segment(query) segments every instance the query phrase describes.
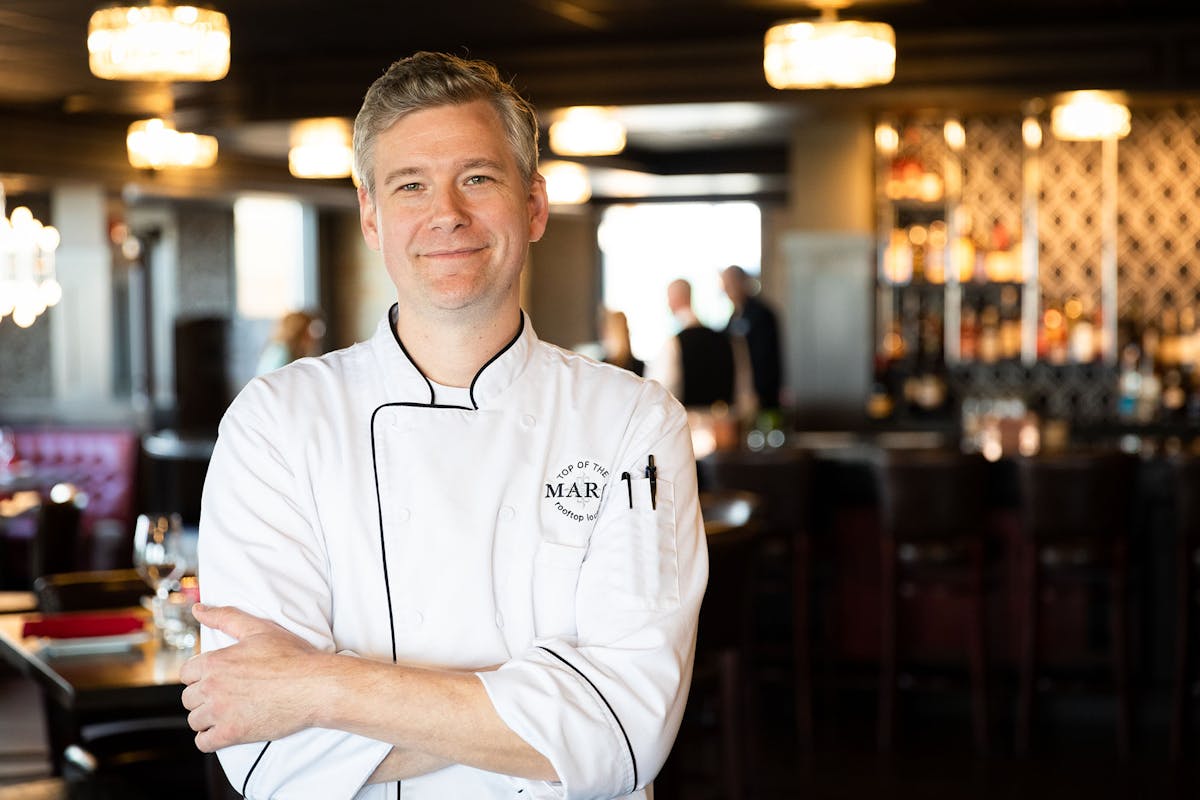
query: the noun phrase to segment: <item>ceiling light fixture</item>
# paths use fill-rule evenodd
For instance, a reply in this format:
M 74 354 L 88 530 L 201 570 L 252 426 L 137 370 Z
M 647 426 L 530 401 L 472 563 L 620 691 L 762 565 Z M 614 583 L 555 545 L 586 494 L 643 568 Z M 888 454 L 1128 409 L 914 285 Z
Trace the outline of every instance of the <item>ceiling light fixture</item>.
M 563 115 L 549 127 L 550 149 L 557 154 L 565 156 L 592 156 L 613 155 L 621 152 L 626 144 L 626 130 L 624 124 L 606 108 L 593 106 L 578 106 L 567 109 Z
M 10 218 L 5 218 L 5 193 L 0 185 L 0 319 L 11 314 L 13 322 L 23 328 L 30 327 L 46 309 L 57 304 L 62 296 L 62 289 L 56 278 L 55 253 L 60 243 L 60 237 L 56 228 L 43 224 L 35 218 L 29 208 L 21 206 L 14 209 Z
M 230 29 L 226 15 L 212 9 L 188 5 L 170 5 L 164 0 L 154 0 L 147 4 L 119 4 L 98 9 L 90 17 L 87 40 L 90 70 L 100 78 L 118 80 L 208 81 L 219 80 L 227 75 L 230 59 Z
M 1121 96 L 1115 93 L 1093 90 L 1066 93 L 1051 110 L 1051 131 L 1057 139 L 1072 141 L 1097 141 L 1123 138 L 1129 134 L 1131 127 L 1130 111 L 1121 101 Z
M 836 10 L 850 5 L 850 0 L 809 0 L 809 5 L 821 9 L 819 20 L 789 20 L 778 23 L 769 29 L 765 37 L 764 54 L 764 73 L 769 84 L 777 89 L 852 88 L 888 83 L 894 78 L 896 53 L 894 32 L 889 24 L 840 20 Z
M 217 137 L 176 130 L 172 122 L 158 118 L 137 121 L 130 125 L 126 139 L 128 158 L 132 166 L 157 170 L 173 168 L 207 168 L 216 163 L 218 152 Z
M 545 178 L 549 202 L 553 205 L 582 205 L 590 199 L 592 191 L 588 170 L 578 163 L 563 161 L 547 161 L 540 164 L 539 171 Z
M 353 155 L 351 140 L 351 127 L 348 120 L 334 117 L 304 120 L 294 124 L 291 129 L 291 145 L 288 156 L 289 170 L 294 177 L 309 179 L 336 179 L 349 177 L 352 171 Z

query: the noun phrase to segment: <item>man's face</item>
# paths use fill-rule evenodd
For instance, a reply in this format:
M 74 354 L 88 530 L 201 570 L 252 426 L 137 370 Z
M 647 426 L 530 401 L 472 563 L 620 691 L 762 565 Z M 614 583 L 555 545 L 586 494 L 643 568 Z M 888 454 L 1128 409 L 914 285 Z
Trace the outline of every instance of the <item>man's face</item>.
M 519 304 L 519 276 L 530 242 L 541 238 L 549 213 L 544 181 L 538 174 L 527 188 L 506 140 L 499 114 L 484 100 L 466 104 L 440 107 L 409 113 L 380 135 L 375 146 L 375 199 L 359 189 L 360 221 L 367 245 L 381 252 L 403 308 L 429 313 L 458 312 L 484 317 L 515 312 Z

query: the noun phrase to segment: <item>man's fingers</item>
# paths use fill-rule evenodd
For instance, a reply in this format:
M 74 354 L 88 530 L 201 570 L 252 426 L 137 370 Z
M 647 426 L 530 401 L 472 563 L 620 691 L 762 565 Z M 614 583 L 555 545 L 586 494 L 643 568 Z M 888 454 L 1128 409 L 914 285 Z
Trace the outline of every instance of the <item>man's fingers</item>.
M 221 631 L 238 640 L 255 633 L 263 632 L 274 627 L 273 623 L 246 613 L 232 606 L 208 606 L 198 602 L 192 609 L 193 616 L 204 626 Z
M 202 752 L 209 753 L 215 752 L 219 747 L 215 736 L 210 728 L 197 734 L 194 740 L 197 748 Z
M 207 654 L 202 653 L 191 657 L 181 666 L 179 676 L 181 682 L 189 686 L 189 687 L 201 679 L 204 669 L 204 662 Z

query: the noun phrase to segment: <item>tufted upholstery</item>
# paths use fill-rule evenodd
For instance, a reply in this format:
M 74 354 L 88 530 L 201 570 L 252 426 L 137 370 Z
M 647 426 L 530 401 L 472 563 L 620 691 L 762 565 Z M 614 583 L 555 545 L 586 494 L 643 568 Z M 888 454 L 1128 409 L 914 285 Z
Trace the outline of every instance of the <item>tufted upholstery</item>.
M 53 484 L 64 481 L 73 484 L 87 496 L 81 519 L 77 569 L 103 569 L 127 566 L 131 557 L 129 551 L 138 492 L 139 434 L 133 429 L 41 426 L 14 429 L 17 460 L 35 475 L 44 498 Z M 7 531 L 9 537 L 24 541 L 8 541 L 5 554 L 14 561 L 8 567 L 17 571 L 27 552 L 32 531 L 18 524 Z

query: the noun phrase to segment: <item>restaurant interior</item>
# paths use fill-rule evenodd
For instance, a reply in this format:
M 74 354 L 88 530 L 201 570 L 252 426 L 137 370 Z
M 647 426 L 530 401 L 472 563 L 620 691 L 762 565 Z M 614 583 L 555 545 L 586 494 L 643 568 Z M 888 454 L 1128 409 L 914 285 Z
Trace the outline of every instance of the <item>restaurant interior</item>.
M 308 0 L 219 0 L 194 8 L 165 0 L 6 0 L 0 4 L 0 798 L 236 798 L 213 759 L 195 751 L 179 699 L 179 667 L 198 645 L 187 607 L 204 582 L 194 566 L 202 486 L 221 416 L 298 317 L 313 355 L 364 341 L 393 302 L 395 287 L 362 239 L 347 135 L 366 88 L 393 60 L 424 49 L 490 60 L 537 109 L 551 220 L 522 273 L 522 305 L 543 341 L 602 357 L 600 308 L 627 313 L 635 356 L 649 363 L 673 333 L 665 286 L 687 276 L 703 323 L 723 330 L 732 307 L 721 291 L 721 269 L 742 265 L 779 319 L 783 381 L 778 405 L 689 408 L 711 565 L 687 714 L 653 796 L 671 798 L 1195 797 L 1200 788 L 1200 658 L 1200 145 L 1200 7 L 1162 0 L 509 0 L 462 0 L 450 5 Z M 204 41 L 167 64 L 152 60 L 185 23 L 203 25 Z

